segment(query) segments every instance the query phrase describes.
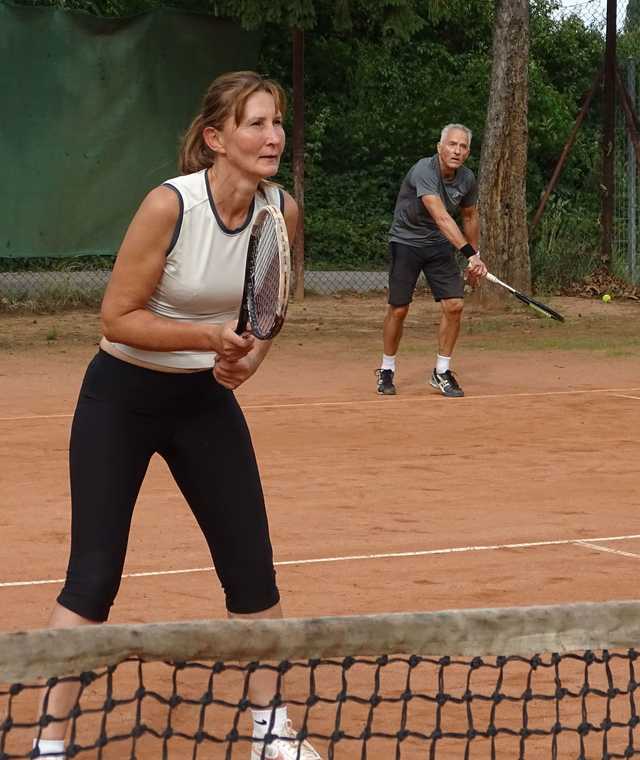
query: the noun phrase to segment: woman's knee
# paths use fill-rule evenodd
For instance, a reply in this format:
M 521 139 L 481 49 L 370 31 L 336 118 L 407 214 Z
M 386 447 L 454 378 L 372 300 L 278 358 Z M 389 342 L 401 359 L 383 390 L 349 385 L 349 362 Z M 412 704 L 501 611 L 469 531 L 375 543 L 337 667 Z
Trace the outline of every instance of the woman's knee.
M 118 592 L 121 581 L 121 568 L 115 568 L 107 565 L 97 566 L 93 557 L 89 568 L 87 562 L 75 560 L 70 565 L 64 587 L 58 598 L 58 603 L 73 612 L 89 620 L 97 622 L 103 622 L 107 620 L 109 612 Z
M 247 571 L 246 565 L 241 572 L 233 573 L 228 573 L 223 584 L 226 600 L 226 607 L 230 614 L 253 614 L 265 611 L 277 605 L 280 600 L 280 594 L 276 582 L 276 573 L 273 567 L 268 570 Z

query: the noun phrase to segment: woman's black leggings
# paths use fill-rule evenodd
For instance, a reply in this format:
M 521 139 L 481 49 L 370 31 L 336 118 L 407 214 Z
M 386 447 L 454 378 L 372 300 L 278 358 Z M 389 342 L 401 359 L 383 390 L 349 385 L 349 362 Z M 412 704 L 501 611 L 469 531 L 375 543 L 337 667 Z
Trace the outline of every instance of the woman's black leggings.
M 193 373 L 165 373 L 138 367 L 100 351 L 89 365 L 82 386 L 72 426 L 70 446 L 72 517 L 71 551 L 65 586 L 57 599 L 61 605 L 92 621 L 106 621 L 120 584 L 134 506 L 151 457 L 156 452 L 164 458 L 206 538 L 217 573 L 225 592 L 228 611 L 235 613 L 253 613 L 269 609 L 279 601 L 262 488 L 248 428 L 233 393 L 217 383 L 210 370 Z M 158 531 L 170 530 L 169 526 L 158 526 Z

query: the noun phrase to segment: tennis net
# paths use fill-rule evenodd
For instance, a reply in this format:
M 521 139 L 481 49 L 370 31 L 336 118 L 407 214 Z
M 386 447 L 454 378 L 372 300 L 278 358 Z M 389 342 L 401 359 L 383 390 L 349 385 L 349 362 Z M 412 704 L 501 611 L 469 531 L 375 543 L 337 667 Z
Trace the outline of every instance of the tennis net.
M 637 708 L 640 602 L 605 603 L 284 620 L 239 620 L 139 625 L 109 625 L 62 630 L 42 630 L 0 635 L 0 760 L 36 757 L 31 743 L 46 725 L 62 717 L 47 715 L 48 696 L 63 683 L 74 683 L 78 696 L 68 717 L 65 757 L 144 760 L 152 758 L 250 758 L 252 744 L 249 687 L 256 673 L 269 669 L 278 678 L 272 706 L 286 702 L 298 734 L 294 746 L 307 737 L 323 758 L 346 760 L 432 759 L 451 760 L 535 760 L 567 758 L 585 760 L 640 757 L 640 719 Z M 265 757 L 274 738 L 269 731 L 260 744 Z

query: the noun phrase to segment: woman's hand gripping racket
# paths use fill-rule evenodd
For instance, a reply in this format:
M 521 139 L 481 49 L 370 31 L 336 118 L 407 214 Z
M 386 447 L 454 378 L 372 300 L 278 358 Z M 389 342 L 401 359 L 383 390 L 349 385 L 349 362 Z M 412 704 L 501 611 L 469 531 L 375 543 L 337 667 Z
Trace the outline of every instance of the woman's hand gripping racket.
M 565 321 L 563 316 L 548 306 L 524 294 L 505 283 L 492 274 L 488 272 L 485 276 L 487 280 L 502 287 L 513 294 L 519 300 L 533 309 L 538 313 L 544 316 L 561 322 Z
M 260 209 L 253 225 L 248 246 L 243 293 L 236 332 L 239 336 L 247 331 L 247 322 L 249 322 L 252 334 L 260 340 L 270 340 L 278 334 L 284 322 L 288 304 L 291 273 L 291 262 L 287 231 L 283 217 L 278 208 L 272 205 L 268 205 Z

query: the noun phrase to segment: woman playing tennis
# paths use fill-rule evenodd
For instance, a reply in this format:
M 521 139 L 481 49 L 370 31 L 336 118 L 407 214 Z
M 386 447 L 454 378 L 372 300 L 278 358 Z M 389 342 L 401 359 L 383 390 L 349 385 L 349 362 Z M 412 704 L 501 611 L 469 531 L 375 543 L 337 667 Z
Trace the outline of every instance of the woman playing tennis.
M 285 142 L 282 121 L 286 98 L 279 85 L 251 71 L 221 75 L 212 83 L 183 142 L 180 158 L 181 175 L 152 190 L 139 207 L 121 245 L 102 307 L 103 333 L 100 349 L 86 371 L 72 425 L 70 447 L 72 514 L 71 550 L 66 580 L 50 618 L 50 627 L 69 627 L 106 621 L 119 588 L 133 509 L 152 454 L 162 455 L 203 532 L 224 591 L 229 616 L 249 618 L 282 618 L 261 482 L 247 425 L 232 391 L 256 373 L 269 350 L 269 342 L 235 334 L 244 278 L 246 249 L 254 217 L 265 204 L 277 205 L 283 213 L 289 238 L 293 240 L 298 212 L 294 199 L 266 180 L 277 173 Z M 275 692 L 276 675 L 260 670 L 252 675 L 249 699 L 260 708 L 253 712 L 255 739 L 262 740 L 268 728 L 277 736 L 295 737 L 284 705 L 273 712 L 267 707 Z M 315 760 L 320 757 L 306 741 L 254 742 L 251 758 Z M 37 743 L 41 753 L 63 754 L 66 723 L 60 721 L 42 730 Z M 52 690 L 47 711 L 56 716 L 69 715 L 78 688 L 67 683 Z

